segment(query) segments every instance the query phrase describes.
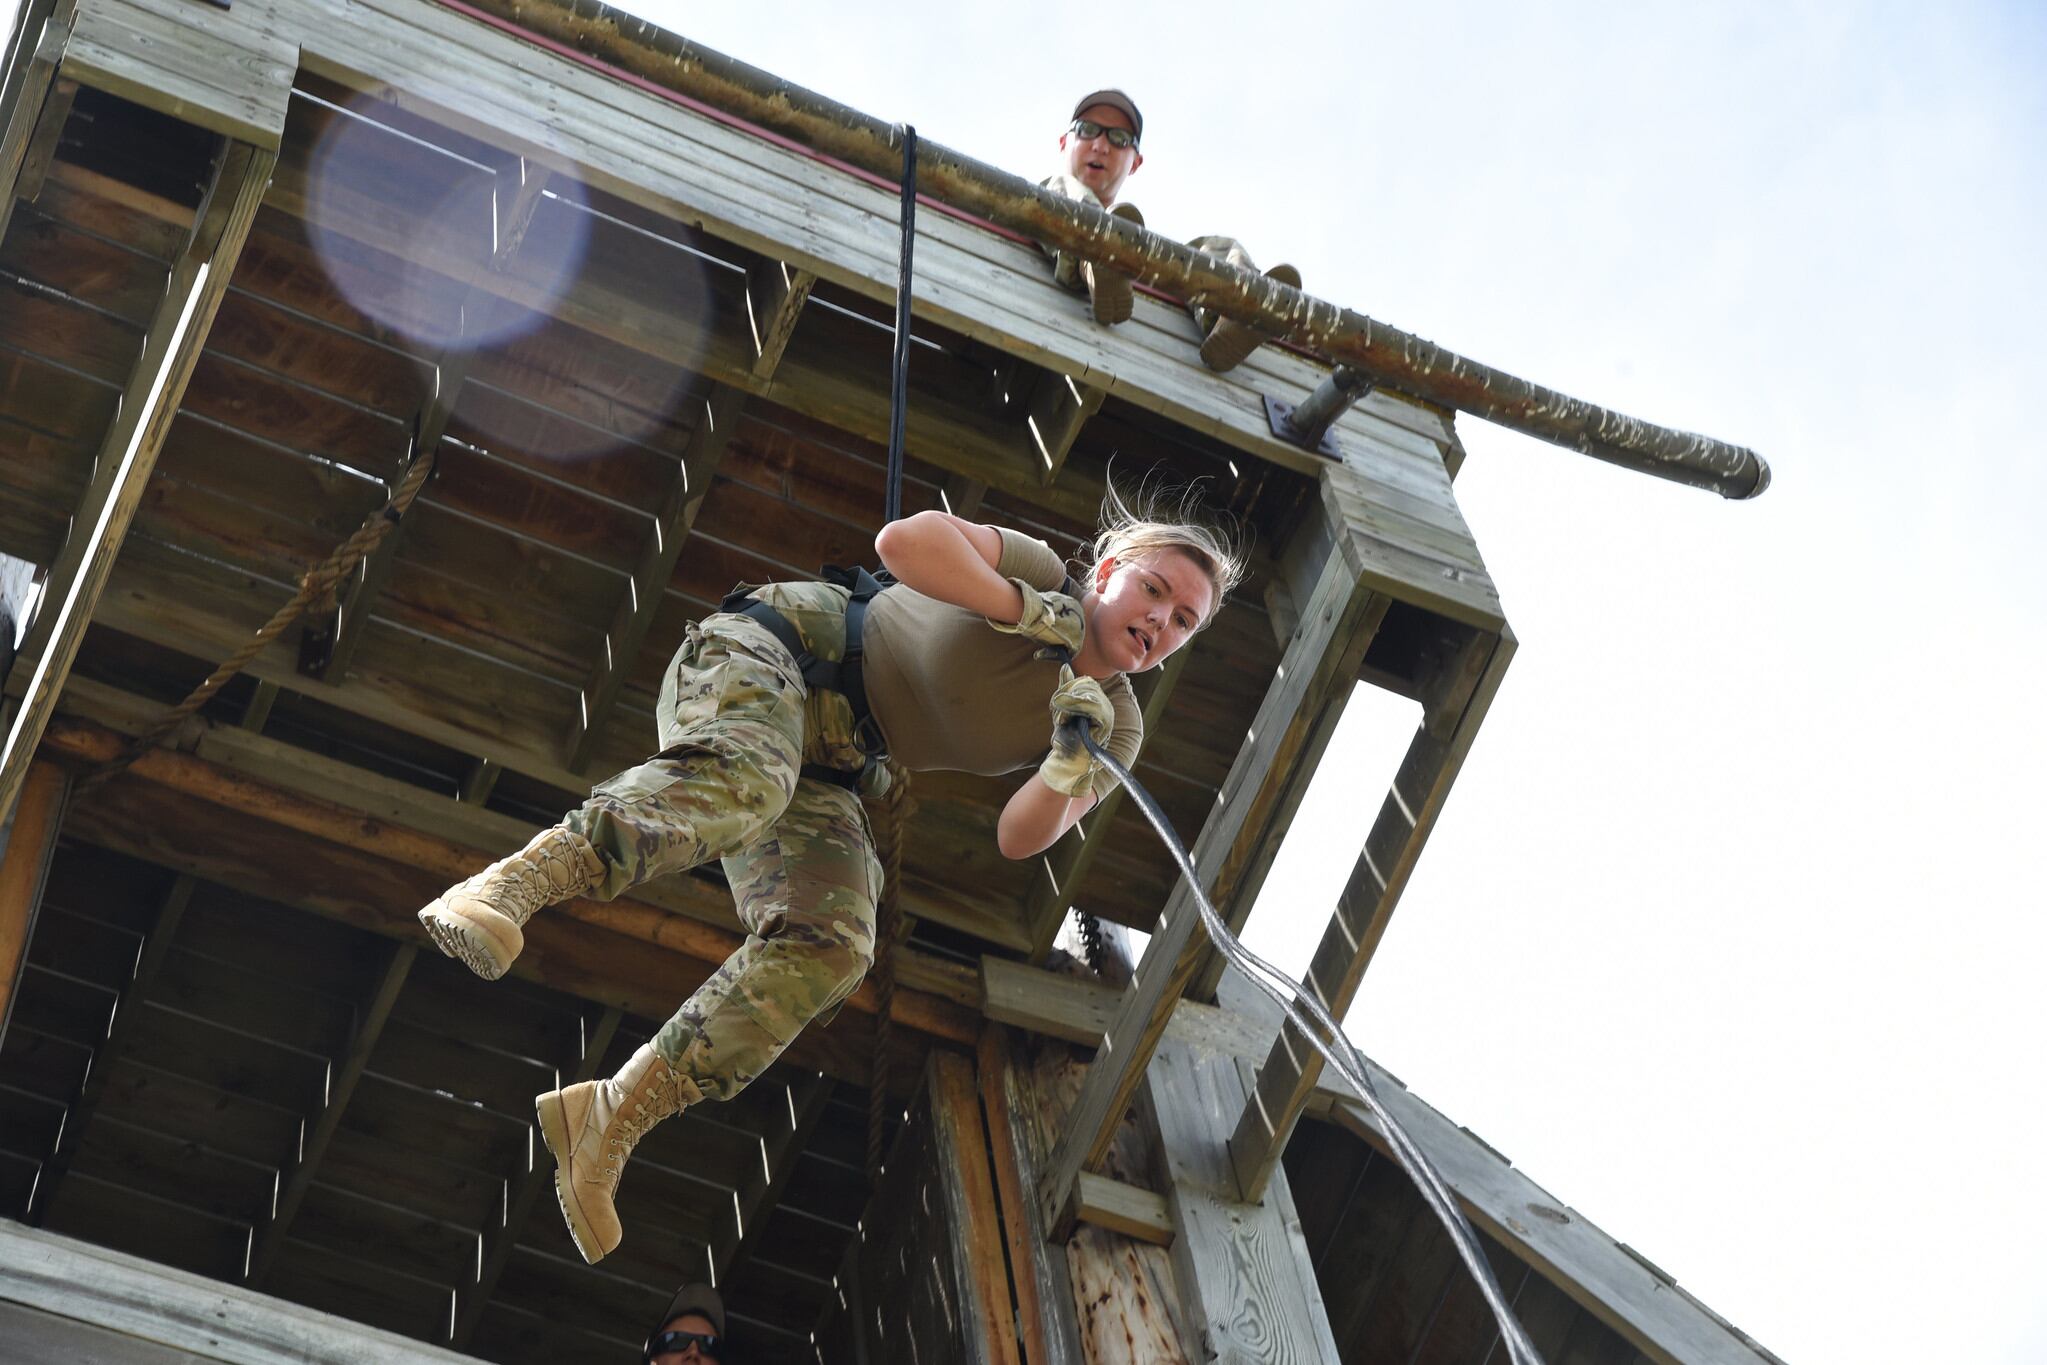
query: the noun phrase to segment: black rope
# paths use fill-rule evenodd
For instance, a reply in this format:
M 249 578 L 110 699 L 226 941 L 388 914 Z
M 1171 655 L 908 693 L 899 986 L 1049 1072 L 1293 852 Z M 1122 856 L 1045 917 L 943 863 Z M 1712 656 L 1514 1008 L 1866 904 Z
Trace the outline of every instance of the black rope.
M 903 480 L 906 397 L 910 339 L 916 185 L 917 135 L 913 126 L 905 124 L 903 130 L 903 165 L 901 183 L 899 284 L 896 310 L 892 372 L 891 417 L 887 470 L 885 521 L 891 524 L 902 517 L 901 488 Z
M 1363 1059 L 1322 1004 L 1282 972 L 1244 947 L 1217 913 L 1202 889 L 1194 862 L 1161 808 L 1124 766 L 1095 741 L 1086 720 L 1076 717 L 1072 721 L 1090 754 L 1121 782 L 1151 823 L 1186 878 L 1208 936 L 1225 957 L 1281 1007 L 1289 1019 L 1358 1094 L 1380 1124 L 1399 1162 L 1414 1182 L 1423 1199 L 1442 1222 L 1495 1317 L 1513 1365 L 1542 1365 L 1541 1358 L 1507 1301 L 1471 1227 L 1440 1174 L 1411 1137 L 1385 1108 L 1370 1080 Z

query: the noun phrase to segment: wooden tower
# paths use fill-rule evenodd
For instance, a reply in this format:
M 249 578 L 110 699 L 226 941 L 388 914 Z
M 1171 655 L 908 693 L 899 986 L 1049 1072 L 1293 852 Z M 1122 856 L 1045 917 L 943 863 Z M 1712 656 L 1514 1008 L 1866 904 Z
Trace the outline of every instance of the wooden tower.
M 1006 863 L 990 837 L 1005 784 L 940 772 L 916 780 L 888 1027 L 872 983 L 745 1094 L 657 1129 L 626 1176 L 627 1244 L 593 1269 L 566 1242 L 530 1132 L 532 1094 L 615 1063 L 740 941 L 727 894 L 710 871 L 540 918 L 513 979 L 487 986 L 422 946 L 413 910 L 644 755 L 663 662 L 729 586 L 869 559 L 881 516 L 897 221 L 888 128 L 580 0 L 29 0 L 8 49 L 0 162 L 0 593 L 23 638 L 0 658 L 8 710 L 0 906 L 0 1358 L 141 1361 L 629 1361 L 677 1281 L 716 1279 L 749 1362 L 1486 1361 L 1493 1324 L 1356 1101 L 1207 948 L 1169 862 L 1136 812 L 1114 798 L 1043 859 Z M 1754 456 L 1549 394 L 931 147 L 919 228 L 906 504 L 975 514 L 1072 545 L 1091 528 L 1107 475 L 1196 479 L 1258 535 L 1253 583 L 1200 640 L 1140 687 L 1150 738 L 1139 772 L 1187 835 L 1218 907 L 1241 925 L 1351 689 L 1361 679 L 1413 699 L 1419 723 L 1392 788 L 1359 825 L 1356 865 L 1315 958 L 1311 986 L 1339 1015 L 1350 1001 L 1512 657 L 1515 637 L 1454 495 L 1460 409 L 1739 497 L 1767 479 Z M 1455 1185 L 1532 1334 L 1554 1362 L 1748 1362 L 1775 1359 L 1387 1077 L 1381 1087 Z M 243 642 L 427 459 L 434 475 L 365 559 L 210 702 L 113 778 L 88 777 Z M 1038 242 L 1088 248 L 1150 282 L 1129 324 L 1101 329 L 1047 275 Z M 1058 968 L 1054 935 L 1072 907 L 1151 934 L 1144 960 L 1101 979 Z M 1204 369 L 1181 296 L 1286 334 L 1229 375 Z M 866 1090 L 880 1067 L 891 1095 L 887 1170 L 870 1186 L 864 1160 Z

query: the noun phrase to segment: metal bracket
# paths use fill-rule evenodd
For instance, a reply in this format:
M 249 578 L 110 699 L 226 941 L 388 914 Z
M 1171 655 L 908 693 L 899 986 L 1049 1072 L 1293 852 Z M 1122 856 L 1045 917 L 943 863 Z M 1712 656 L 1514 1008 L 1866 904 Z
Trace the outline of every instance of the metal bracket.
M 1301 431 L 1293 422 L 1294 405 L 1261 393 L 1270 428 L 1275 437 L 1290 443 L 1340 460 L 1343 454 L 1332 429 L 1325 429 L 1318 441 L 1311 441 L 1308 433 Z

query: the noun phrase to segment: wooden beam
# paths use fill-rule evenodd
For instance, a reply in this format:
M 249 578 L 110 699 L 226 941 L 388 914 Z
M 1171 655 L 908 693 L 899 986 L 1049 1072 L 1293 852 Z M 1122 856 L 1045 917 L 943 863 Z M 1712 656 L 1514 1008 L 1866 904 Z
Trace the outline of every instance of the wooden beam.
M 486 1231 L 476 1282 L 457 1291 L 455 1320 L 448 1344 L 451 1350 L 465 1354 L 534 1208 L 553 1183 L 553 1169 L 535 1129 L 529 1132 L 526 1168 L 507 1185 L 499 1227 Z M 575 1068 L 564 1084 L 579 1084 L 595 1079 L 624 1014 L 616 1006 L 605 1009 L 591 1028 Z
M 450 279 L 529 308 L 831 426 L 885 445 L 890 429 L 890 395 L 880 380 L 848 373 L 840 356 L 819 346 L 787 345 L 770 373 L 755 373 L 763 357 L 751 337 L 728 330 L 708 336 L 700 323 L 665 310 L 629 288 L 587 271 L 563 287 L 533 282 L 437 243 L 416 240 L 381 206 L 332 185 L 322 191 L 319 210 L 323 229 L 413 261 Z M 1099 497 L 1066 481 L 1045 485 L 1040 460 L 1026 451 L 1028 433 L 969 406 L 925 398 L 911 405 L 906 421 L 906 448 L 914 457 L 983 482 L 1077 522 L 1093 522 Z M 288 152 L 278 171 L 273 201 L 282 211 L 304 218 L 311 213 L 311 170 L 297 154 Z
M 1106 397 L 1106 390 L 1055 372 L 1046 372 L 1041 377 L 1026 415 L 1026 429 L 1032 452 L 1042 466 L 1041 482 L 1048 485 L 1056 480 L 1080 431 L 1088 419 L 1098 411 Z
M 68 772 L 54 763 L 38 762 L 30 768 L 20 800 L 0 836 L 5 846 L 0 852 L 0 1036 L 4 1036 L 26 954 L 34 929 L 70 783 Z
M 1171 1248 L 1183 1324 L 1191 1330 L 1191 1345 L 1203 1358 L 1227 1365 L 1258 1365 L 1272 1361 L 1334 1361 L 1339 1359 L 1317 1278 L 1283 1172 L 1274 1176 L 1269 1197 L 1261 1204 L 1240 1201 L 1222 1139 L 1231 1115 L 1243 1102 L 1245 1083 L 1235 1058 L 1202 1055 L 1175 1043 L 1162 1048 L 1146 1079 L 1144 1107 L 1164 1157 L 1167 1207 L 1174 1234 Z
M 1066 1247 L 1043 1236 L 1041 1212 L 1035 1196 L 1037 1163 L 1018 1089 L 1019 1081 L 1006 1030 L 992 1022 L 983 1032 L 977 1051 L 977 1073 L 985 1113 L 1026 1365 L 1081 1365 L 1082 1360 Z
M 1463 681 L 1464 702 L 1447 739 L 1433 733 L 1426 717 L 1414 735 L 1301 984 L 1339 1023 L 1345 1016 L 1506 670 L 1516 645 L 1511 633 L 1478 637 L 1447 669 Z M 1323 1057 L 1289 1021 L 1275 1042 L 1230 1137 L 1230 1158 L 1245 1200 L 1259 1199 L 1325 1066 Z
M 67 5 L 61 10 L 50 0 L 30 0 L 19 13 L 0 93 L 0 152 L 0 240 L 5 238 L 30 152 L 44 114 L 46 100 L 69 38 L 69 20 L 75 6 Z
M 41 117 L 26 149 L 14 192 L 16 199 L 34 202 L 38 199 L 55 156 L 78 90 L 77 83 L 60 77 L 53 81 L 44 102 Z M 0 237 L 4 237 L 6 223 L 0 220 Z
M 1030 960 L 1041 963 L 1052 948 L 1067 911 L 1078 901 L 1080 889 L 1102 846 L 1103 837 L 1118 813 L 1126 795 L 1120 784 L 1111 790 L 1077 827 L 1073 838 L 1063 839 L 1038 857 L 1022 920 L 1031 928 Z M 1170 657 L 1152 678 L 1141 706 L 1146 741 L 1154 741 L 1164 721 L 1167 705 L 1196 644 L 1192 641 Z
M 1350 688 L 1375 600 L 1341 538 L 1325 560 L 1314 594 L 1218 797 L 1218 805 L 1195 844 L 1193 859 L 1214 900 L 1228 905 L 1246 868 L 1257 863 L 1272 811 L 1284 802 L 1289 786 L 1301 779 L 1295 766 L 1331 697 Z M 1053 1160 L 1044 1194 L 1047 1221 L 1056 1237 L 1072 1226 L 1080 1171 L 1098 1168 L 1181 995 L 1209 952 L 1190 890 L 1183 878 L 1174 888 L 1114 1024 L 1097 1053 Z
M 750 372 L 764 382 L 772 377 L 791 339 L 801 313 L 817 280 L 814 274 L 773 259 L 761 261 L 748 271 L 746 285 L 749 324 L 755 353 Z
M 935 1052 L 928 1063 L 926 1083 L 930 1091 L 934 1157 L 947 1177 L 944 1182 L 951 1199 L 952 1238 L 959 1264 L 960 1315 L 967 1342 L 980 1347 L 966 1358 L 989 1365 L 1020 1365 L 1001 1236 L 1000 1219 L 987 1159 L 988 1145 L 972 1061 L 953 1054 Z
M 1076 1212 L 1077 1220 L 1141 1241 L 1168 1247 L 1172 1245 L 1175 1230 L 1165 1197 L 1154 1192 L 1085 1170 L 1081 1173 Z
M 48 1315 L 57 1323 L 88 1323 L 112 1333 L 117 1344 L 147 1343 L 142 1350 L 109 1358 L 125 1362 L 177 1365 L 256 1365 L 287 1360 L 303 1365 L 462 1365 L 468 1358 L 389 1332 L 134 1256 L 0 1219 L 0 1303 Z M 37 1358 L 71 1360 L 102 1358 L 61 1354 Z
M 265 783 L 192 755 L 154 748 L 129 769 L 137 785 L 233 811 L 274 829 L 309 836 L 322 855 L 349 851 L 370 857 L 406 885 L 407 904 L 382 906 L 368 923 L 345 886 L 302 886 L 295 892 L 274 888 L 259 892 L 381 933 L 421 941 L 411 912 L 441 887 L 479 869 L 489 856 L 434 835 L 377 819 L 365 819 L 361 811 Z M 527 936 L 554 939 L 563 920 L 607 931 L 621 940 L 638 940 L 638 953 L 655 946 L 670 975 L 677 960 L 694 960 L 701 970 L 721 964 L 740 946 L 741 937 L 639 901 L 601 902 L 579 899 L 551 908 Z M 908 983 L 916 971 L 938 981 L 950 975 L 943 968 L 914 967 L 900 971 L 890 1017 L 905 1031 L 971 1048 L 979 1034 L 979 1012 Z M 195 847 L 157 830 L 135 832 L 137 856 L 215 880 L 223 865 L 223 850 Z M 75 762 L 100 763 L 118 749 L 118 737 L 103 728 L 66 717 L 52 727 L 45 741 L 50 752 Z M 878 993 L 865 982 L 847 1001 L 848 1011 L 872 1015 L 878 1008 Z M 103 808 L 119 804 L 118 784 L 108 784 L 98 795 L 94 826 L 105 819 Z M 584 980 L 548 983 L 587 997 L 593 985 Z M 648 1010 L 662 1010 L 674 1002 L 672 986 Z M 238 854 L 255 872 L 258 852 L 251 846 Z M 505 819 L 490 811 L 464 812 L 469 818 Z M 345 902 L 352 913 L 334 913 Z M 555 955 L 572 956 L 564 946 Z
M 580 773 L 595 759 L 599 744 L 662 603 L 662 597 L 734 433 L 748 397 L 741 390 L 714 384 L 693 428 L 641 556 L 619 602 L 606 637 L 606 649 L 580 694 L 579 708 L 567 735 L 565 766 Z
M 116 1059 L 126 1053 L 143 1022 L 146 1001 L 169 954 L 170 946 L 198 884 L 193 878 L 178 876 L 161 902 L 126 983 L 117 996 L 108 1029 L 93 1050 L 86 1071 L 36 1185 L 25 1221 L 40 1227 L 95 1114 Z
M 347 1048 L 330 1073 L 326 1103 L 301 1142 L 298 1160 L 278 1196 L 269 1222 L 255 1232 L 245 1279 L 251 1288 L 261 1288 L 278 1261 L 297 1213 L 311 1185 L 418 955 L 418 947 L 410 942 L 393 947 L 373 993 L 361 1009 Z
M 56 610 L 40 612 L 23 650 L 39 658 L 0 759 L 0 813 L 12 806 L 135 512 L 268 182 L 274 155 L 238 144 L 226 150 L 191 245 L 172 270 L 164 301 L 152 322 L 74 525 L 50 577 Z

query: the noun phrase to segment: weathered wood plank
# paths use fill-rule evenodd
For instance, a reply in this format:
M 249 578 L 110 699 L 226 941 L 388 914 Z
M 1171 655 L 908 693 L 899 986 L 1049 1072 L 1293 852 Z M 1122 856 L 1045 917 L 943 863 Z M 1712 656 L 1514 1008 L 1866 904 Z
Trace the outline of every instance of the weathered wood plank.
M 1019 1109 L 1021 1084 L 1005 1030 L 993 1024 L 984 1031 L 977 1051 L 977 1071 L 989 1127 L 998 1195 L 1007 1244 L 1025 1365 L 1080 1365 L 1081 1356 L 1065 1248 L 1050 1242 L 1043 1234 L 1041 1213 L 1034 1195 L 1037 1161 L 1026 1121 Z
M 0 854 L 0 1035 L 4 1035 L 11 1013 L 27 950 L 34 930 L 70 784 L 66 770 L 53 763 L 38 762 L 29 769 L 20 799 L 0 836 L 5 842 Z
M 751 372 L 763 380 L 771 378 L 792 338 L 805 303 L 816 281 L 815 275 L 777 260 L 766 260 L 748 271 L 746 290 L 749 324 L 755 351 Z
M 11 34 L 5 69 L 0 72 L 0 238 L 4 238 L 11 220 L 24 167 L 58 65 L 70 36 L 70 6 L 60 12 L 52 0 L 32 0 L 21 7 Z
M 145 0 L 89 0 L 80 7 L 62 69 L 66 77 L 272 152 L 280 145 L 298 53 L 289 28 L 275 29 L 251 17 L 252 4 L 224 10 Z
M 972 1062 L 958 1055 L 937 1052 L 928 1063 L 926 1084 L 930 1087 L 935 1159 L 940 1163 L 952 1202 L 950 1217 L 952 1241 L 959 1255 L 959 1304 L 970 1351 L 966 1359 L 991 1365 L 1019 1365 L 997 1203 L 987 1161 L 988 1143 Z
M 1076 1207 L 1076 1216 L 1079 1221 L 1138 1240 L 1161 1246 L 1170 1246 L 1176 1232 L 1165 1198 L 1151 1191 L 1090 1172 L 1082 1172 Z
M 103 1327 L 130 1337 L 229 1365 L 270 1365 L 279 1360 L 303 1361 L 308 1365 L 453 1365 L 468 1358 L 198 1275 L 11 1223 L 0 1223 L 0 1301 Z
M 1221 1139 L 1232 1116 L 1242 1104 L 1245 1086 L 1235 1059 L 1203 1056 L 1176 1044 L 1162 1049 L 1146 1079 L 1143 1104 L 1157 1132 L 1166 1167 L 1166 1202 L 1174 1227 L 1173 1258 L 1183 1317 L 1207 1357 L 1229 1365 L 1275 1365 L 1338 1360 L 1322 1297 L 1282 1173 L 1275 1176 L 1269 1197 L 1260 1205 L 1241 1202 Z
M 1302 985 L 1341 1023 L 1501 683 L 1516 646 L 1511 632 L 1475 639 L 1474 646 L 1450 661 L 1448 671 L 1465 677 L 1464 701 L 1446 739 L 1437 737 L 1426 720 L 1415 734 L 1307 970 Z M 1230 1139 L 1231 1160 L 1246 1200 L 1260 1197 L 1324 1065 L 1322 1054 L 1289 1022 L 1275 1042 Z
M 1268 818 L 1300 776 L 1294 765 L 1301 748 L 1311 740 L 1325 706 L 1349 690 L 1359 657 L 1374 598 L 1340 540 L 1324 564 L 1317 587 L 1266 697 L 1192 852 L 1195 865 L 1215 901 L 1228 905 L 1245 865 L 1256 862 Z M 1115 1023 L 1102 1045 L 1055 1159 L 1045 1193 L 1047 1218 L 1058 1230 L 1069 1226 L 1079 1171 L 1097 1167 L 1181 995 L 1209 952 L 1190 890 L 1183 880 L 1175 887 Z
M 78 525 L 51 573 L 57 608 L 49 613 L 47 629 L 38 621 L 24 649 L 39 656 L 0 761 L 0 812 L 11 807 L 76 654 L 143 491 L 267 183 L 273 155 L 246 147 L 231 148 L 218 169 L 213 193 L 186 255 L 174 269 L 165 301 L 152 324 L 118 415 L 108 434 Z

